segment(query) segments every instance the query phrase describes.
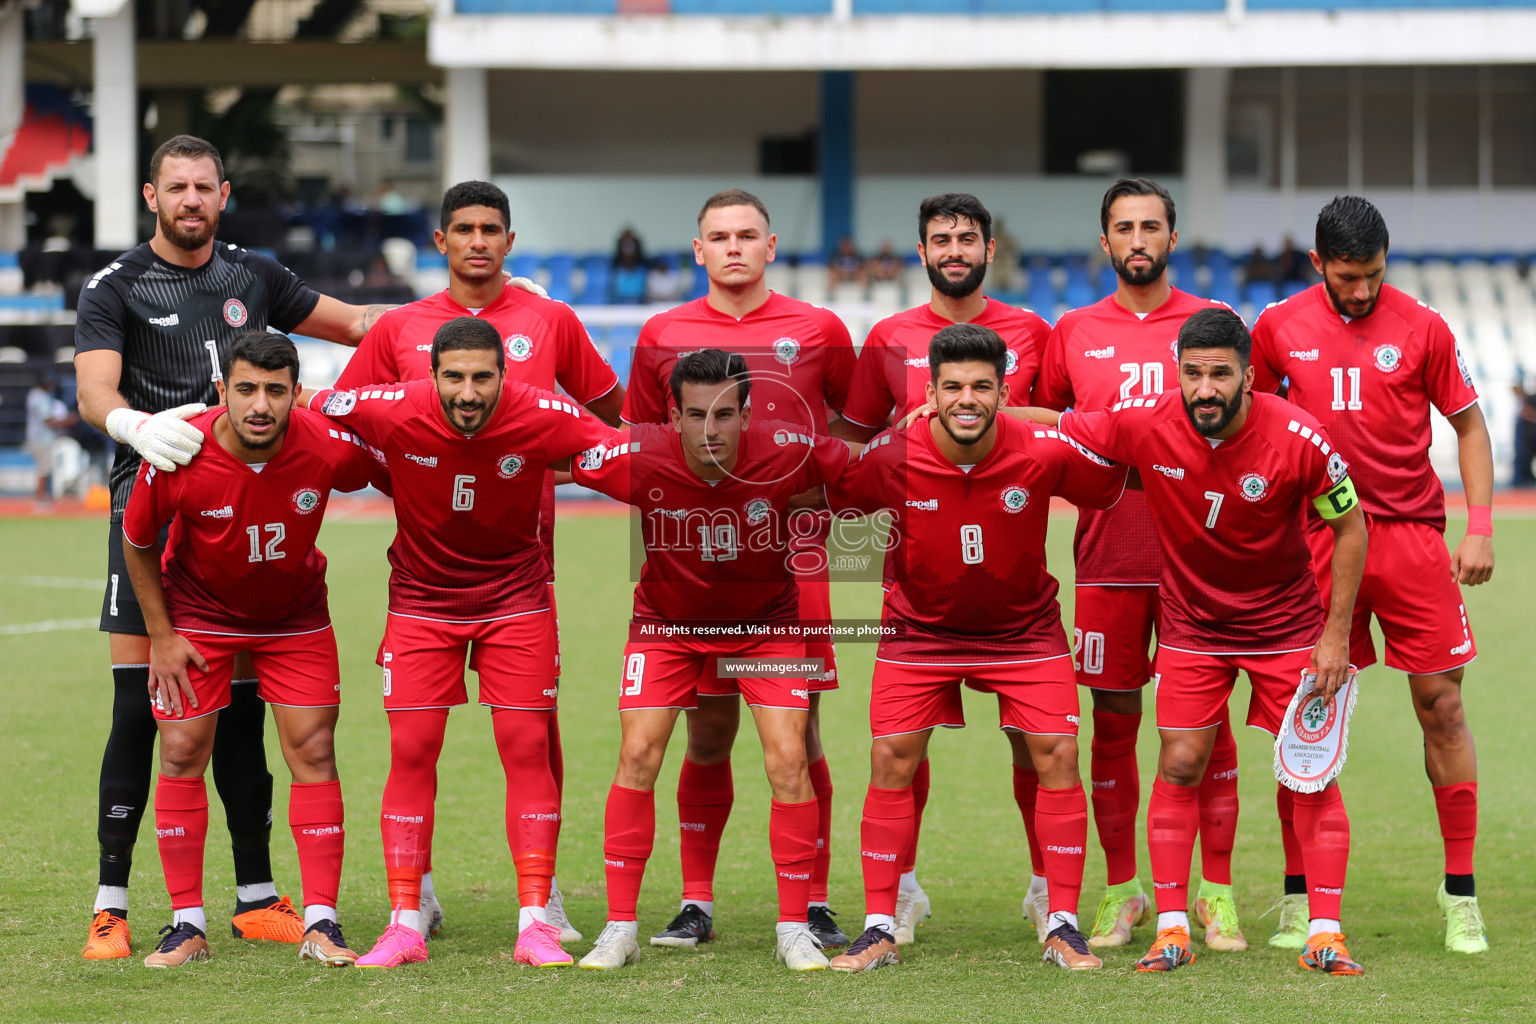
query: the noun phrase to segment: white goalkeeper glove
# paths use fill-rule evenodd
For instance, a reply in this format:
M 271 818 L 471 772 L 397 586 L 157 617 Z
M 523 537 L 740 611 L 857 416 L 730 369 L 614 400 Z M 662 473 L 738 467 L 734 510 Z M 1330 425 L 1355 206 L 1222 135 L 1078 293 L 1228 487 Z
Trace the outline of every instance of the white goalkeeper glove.
M 118 408 L 107 414 L 105 425 L 110 437 L 133 448 L 156 469 L 168 472 L 180 465 L 186 465 L 199 451 L 204 440 L 203 432 L 184 421 L 206 411 L 205 403 L 191 403 L 155 414 L 151 414 L 127 408 Z
M 509 276 L 506 285 L 522 289 L 542 298 L 548 298 L 548 293 L 546 289 L 530 278 L 518 276 Z

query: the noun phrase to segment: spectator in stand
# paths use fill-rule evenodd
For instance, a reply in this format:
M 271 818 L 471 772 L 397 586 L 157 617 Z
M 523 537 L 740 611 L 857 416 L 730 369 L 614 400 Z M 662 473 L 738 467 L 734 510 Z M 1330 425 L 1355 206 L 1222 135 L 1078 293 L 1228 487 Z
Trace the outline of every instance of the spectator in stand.
M 892 241 L 887 240 L 882 242 L 877 254 L 869 259 L 866 265 L 866 272 L 871 281 L 900 281 L 905 268 L 905 261 L 895 253 Z
M 841 284 L 863 284 L 867 278 L 864 258 L 860 255 L 852 237 L 844 236 L 828 260 L 829 287 L 834 289 Z
M 1245 271 L 1245 282 L 1252 283 L 1276 280 L 1276 269 L 1265 253 L 1262 246 L 1256 244 L 1247 261 Z
M 617 303 L 642 303 L 645 298 L 647 279 L 647 266 L 642 244 L 632 229 L 626 227 L 617 240 L 612 261 L 611 299 Z
M 612 263 L 615 271 L 625 268 L 644 265 L 646 261 L 643 244 L 632 228 L 625 227 L 616 241 Z
M 989 288 L 993 293 L 1015 294 L 1024 292 L 1025 284 L 1022 269 L 1021 251 L 1016 240 L 1007 229 L 1002 216 L 994 216 L 993 227 L 994 253 L 992 263 L 988 270 Z
M 40 373 L 27 394 L 25 440 L 27 449 L 33 460 L 37 476 L 35 493 L 36 511 L 45 512 L 50 508 L 49 482 L 52 471 L 54 449 L 59 438 L 73 425 L 75 418 L 66 404 L 57 396 L 52 378 L 46 373 Z
M 1309 285 L 1318 279 L 1309 259 L 1296 248 L 1293 238 L 1287 234 L 1284 240 L 1281 251 L 1276 258 L 1274 266 L 1274 279 L 1281 285 L 1291 282 L 1299 282 Z
M 1521 403 L 1517 415 L 1514 436 L 1514 471 L 1511 485 L 1517 488 L 1536 488 L 1536 475 L 1533 471 L 1533 462 L 1536 458 L 1536 373 L 1517 378 L 1512 390 Z

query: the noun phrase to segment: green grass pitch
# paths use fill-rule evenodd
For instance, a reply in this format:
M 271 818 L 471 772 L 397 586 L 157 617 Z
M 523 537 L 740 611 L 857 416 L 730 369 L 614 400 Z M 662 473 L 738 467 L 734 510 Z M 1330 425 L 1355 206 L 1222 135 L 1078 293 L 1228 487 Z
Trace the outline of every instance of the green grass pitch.
M 502 777 L 483 708 L 455 710 L 441 767 L 434 868 L 448 926 L 429 963 L 391 972 L 332 970 L 296 961 L 294 947 L 234 940 L 220 923 L 232 902 L 232 866 L 215 800 L 206 876 L 214 960 L 167 973 L 140 966 L 169 910 L 150 826 L 142 829 L 133 884 L 134 959 L 90 964 L 79 956 L 95 886 L 94 787 L 110 711 L 106 639 L 91 628 L 19 634 L 14 625 L 95 618 L 104 523 L 90 520 L 0 521 L 0 873 L 0 1021 L 284 1021 L 291 1020 L 770 1021 L 1430 1021 L 1532 1020 L 1536 956 L 1519 901 L 1536 892 L 1536 823 L 1531 731 L 1536 705 L 1529 650 L 1536 521 L 1500 520 L 1496 581 L 1466 595 L 1483 654 L 1470 670 L 1466 699 L 1482 762 L 1479 888 L 1493 949 L 1478 959 L 1444 954 L 1434 896 L 1442 855 L 1416 727 L 1401 675 L 1378 667 L 1366 675 L 1344 781 L 1354 841 L 1344 920 L 1352 951 L 1369 969 L 1367 977 L 1331 979 L 1301 971 L 1294 956 L 1265 948 L 1281 867 L 1267 736 L 1241 729 L 1243 808 L 1234 870 L 1243 924 L 1256 949 L 1244 954 L 1206 954 L 1173 976 L 1137 976 L 1130 967 L 1152 935 L 1106 957 L 1106 971 L 1078 976 L 1045 967 L 1019 909 L 1029 867 L 993 701 L 970 695 L 971 731 L 939 733 L 919 871 L 935 911 L 899 967 L 864 976 L 791 976 L 772 962 L 773 884 L 766 839 L 768 790 L 748 723 L 735 760 L 738 799 L 721 854 L 716 921 L 721 940 L 699 952 L 647 949 L 639 966 L 622 972 L 534 971 L 512 963 L 517 895 L 504 837 Z M 565 519 L 558 532 L 565 671 L 561 706 L 568 777 L 559 875 L 572 919 L 592 940 L 604 917 L 601 822 L 619 736 L 615 702 L 630 590 L 624 518 Z M 382 625 L 390 523 L 341 521 L 328 523 L 321 541 L 331 560 L 330 601 L 342 647 L 345 700 L 337 746 L 351 830 L 340 907 L 352 945 L 366 950 L 387 918 L 377 818 L 389 747 L 373 658 Z M 837 788 L 831 900 L 848 932 L 858 932 L 863 909 L 856 840 L 867 773 L 867 699 L 873 647 L 849 644 L 839 649 L 843 690 L 824 700 L 824 735 Z M 658 841 L 640 904 L 643 935 L 667 923 L 679 884 L 673 793 L 681 747 L 675 742 L 658 787 Z M 273 852 L 280 891 L 301 893 L 286 821 L 286 774 L 270 727 L 267 739 L 277 787 Z M 846 583 L 833 596 L 838 617 L 875 616 L 879 589 Z M 1082 910 L 1088 921 L 1103 889 L 1103 861 L 1091 844 Z M 1052 522 L 1051 564 L 1064 571 L 1070 564 L 1070 520 Z M 1152 777 L 1156 737 L 1149 719 L 1142 730 L 1143 802 Z M 1081 756 L 1087 775 L 1087 716 Z

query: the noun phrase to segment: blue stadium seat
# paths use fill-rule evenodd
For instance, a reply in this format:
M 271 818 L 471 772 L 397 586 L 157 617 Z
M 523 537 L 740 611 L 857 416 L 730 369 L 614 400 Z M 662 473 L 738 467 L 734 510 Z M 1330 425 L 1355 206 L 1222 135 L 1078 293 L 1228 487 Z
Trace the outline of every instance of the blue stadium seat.
M 511 259 L 509 269 L 514 276 L 534 279 L 540 268 L 542 261 L 539 256 L 530 254 L 514 254 Z
M 577 264 L 576 257 L 568 253 L 557 253 L 549 256 L 546 262 L 546 268 L 551 276 L 547 287 L 550 297 L 559 301 L 570 303 L 575 299 L 572 284 L 572 276 Z
M 1273 281 L 1262 280 L 1247 282 L 1244 287 L 1243 294 L 1245 301 L 1253 305 L 1255 313 L 1262 311 L 1268 305 L 1276 301 L 1277 297 L 1276 287 Z
M 1099 271 L 1099 291 L 1102 296 L 1116 291 L 1118 284 L 1118 276 L 1112 264 L 1104 264 Z
M 585 282 L 579 301 L 584 304 L 607 304 L 611 299 L 611 263 L 608 256 L 600 254 L 591 254 L 581 259 L 581 266 L 585 274 Z
M 690 301 L 703 297 L 708 294 L 709 281 L 706 269 L 696 264 L 692 266 L 693 272 L 692 283 L 685 298 Z
M 1055 290 L 1050 280 L 1048 271 L 1032 264 L 1027 298 L 1028 307 L 1046 319 L 1053 319 L 1057 298 Z
M 1290 280 L 1282 283 L 1281 288 L 1281 298 L 1288 298 L 1301 292 L 1311 286 L 1305 281 Z

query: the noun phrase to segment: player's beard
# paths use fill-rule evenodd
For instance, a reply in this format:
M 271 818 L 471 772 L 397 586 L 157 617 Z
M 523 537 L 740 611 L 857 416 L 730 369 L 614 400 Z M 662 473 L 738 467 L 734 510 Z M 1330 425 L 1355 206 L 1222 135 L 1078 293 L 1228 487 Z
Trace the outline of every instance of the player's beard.
M 989 433 L 996 419 L 997 411 L 995 407 L 990 409 L 984 408 L 980 409 L 983 418 L 979 429 L 974 436 L 967 439 L 959 436 L 949 427 L 949 415 L 939 415 L 938 419 L 941 426 L 955 443 L 964 447 L 968 447 L 977 443 Z M 964 411 L 973 411 L 968 409 Z
M 445 415 L 455 430 L 465 434 L 473 434 L 482 429 L 489 420 L 496 406 L 496 402 L 474 402 L 471 407 L 452 399 L 444 399 L 439 397 Z M 468 415 L 478 414 L 477 418 L 469 420 Z
M 1363 311 L 1352 310 L 1325 278 L 1323 282 L 1325 290 L 1335 310 L 1342 315 L 1354 319 L 1371 315 L 1380 299 L 1380 289 L 1371 299 Z
M 1111 255 L 1111 263 L 1118 276 L 1128 285 L 1141 286 L 1152 284 L 1161 278 L 1166 269 L 1170 253 L 1166 249 L 1158 256 L 1152 258 L 1149 266 L 1139 269 L 1129 268 L 1129 259 L 1138 253 L 1133 252 L 1122 260 Z M 1148 256 L 1144 251 L 1139 255 Z
M 1193 403 L 1185 398 L 1184 405 L 1187 416 L 1195 430 L 1206 437 L 1214 437 L 1226 429 L 1242 407 L 1243 395 L 1241 391 L 1232 401 L 1217 396 L 1197 404 L 1219 404 L 1222 410 L 1215 420 L 1205 424 L 1197 417 Z
M 279 429 L 264 437 L 258 437 L 246 434 L 242 428 L 245 424 L 245 420 L 235 424 L 232 420 L 237 437 L 244 448 L 251 451 L 262 451 L 270 449 L 282 441 L 286 434 L 288 425 L 285 421 Z
M 943 272 L 944 264 L 925 266 L 931 285 L 942 294 L 950 298 L 965 298 L 975 293 L 982 286 L 988 265 L 984 261 L 970 266 L 969 272 L 962 278 L 957 281 L 950 280 Z M 949 260 L 945 263 L 955 263 L 960 261 Z
M 219 220 L 219 212 L 216 207 L 210 205 L 201 212 L 203 219 L 202 228 L 197 230 L 187 230 L 180 227 L 175 217 L 162 207 L 157 213 L 158 222 L 162 236 L 178 248 L 189 251 L 193 251 L 203 246 L 215 236 Z

